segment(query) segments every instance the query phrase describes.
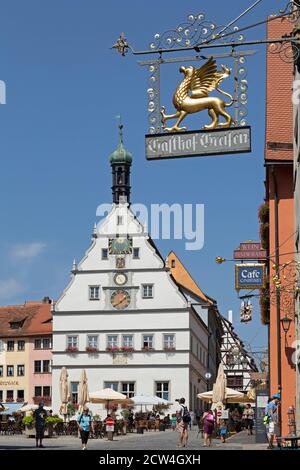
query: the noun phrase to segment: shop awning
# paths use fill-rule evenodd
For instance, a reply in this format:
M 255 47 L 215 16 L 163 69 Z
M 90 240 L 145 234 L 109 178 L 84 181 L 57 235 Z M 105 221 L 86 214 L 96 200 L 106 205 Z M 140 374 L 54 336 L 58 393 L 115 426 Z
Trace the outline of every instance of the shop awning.
M 19 402 L 15 403 L 8 403 L 6 402 L 2 404 L 5 406 L 6 410 L 1 412 L 0 413 L 0 414 L 5 415 L 11 415 L 21 408 L 23 405 L 24 404 Z

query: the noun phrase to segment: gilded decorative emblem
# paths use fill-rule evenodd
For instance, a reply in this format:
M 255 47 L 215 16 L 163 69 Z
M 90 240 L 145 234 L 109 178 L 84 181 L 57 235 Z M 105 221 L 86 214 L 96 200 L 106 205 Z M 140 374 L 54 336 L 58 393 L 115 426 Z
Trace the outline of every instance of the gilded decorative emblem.
M 212 120 L 211 124 L 204 126 L 204 129 L 209 130 L 217 128 L 229 128 L 234 122 L 232 116 L 226 111 L 226 107 L 230 107 L 234 102 L 233 96 L 219 88 L 219 84 L 226 78 L 230 76 L 231 70 L 222 64 L 222 71 L 217 71 L 216 61 L 211 58 L 203 66 L 198 69 L 192 66 L 185 67 L 181 66 L 179 70 L 184 74 L 184 78 L 177 88 L 173 96 L 173 104 L 177 111 L 173 114 L 169 115 L 165 115 L 165 107 L 162 107 L 161 112 L 162 118 L 161 120 L 163 129 L 167 132 L 176 132 L 188 130 L 186 127 L 179 127 L 180 124 L 187 115 L 199 112 L 207 109 L 208 113 Z M 231 99 L 228 103 L 219 97 L 209 96 L 209 94 L 213 89 Z M 167 120 L 178 118 L 174 126 L 167 128 L 165 124 Z M 219 123 L 220 116 L 225 117 L 225 122 Z

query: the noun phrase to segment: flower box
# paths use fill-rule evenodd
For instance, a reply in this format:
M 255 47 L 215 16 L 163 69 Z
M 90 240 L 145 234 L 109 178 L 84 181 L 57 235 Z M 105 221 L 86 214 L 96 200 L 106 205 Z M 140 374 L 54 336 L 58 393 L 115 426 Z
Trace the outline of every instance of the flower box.
M 98 348 L 97 347 L 93 347 L 89 346 L 87 347 L 86 348 L 86 352 L 90 353 L 94 353 L 98 352 Z
M 75 347 L 69 346 L 66 348 L 66 352 L 74 353 L 78 352 L 78 347 Z
M 142 350 L 144 352 L 150 352 L 154 351 L 154 348 L 150 347 L 146 346 L 148 347 L 142 347 L 141 351 Z
M 121 349 L 122 352 L 127 353 L 133 352 L 135 349 L 132 347 L 127 346 L 123 346 Z
M 166 346 L 163 348 L 165 352 L 173 352 L 177 349 L 174 347 L 170 347 Z
M 116 346 L 108 346 L 106 349 L 106 351 L 113 353 L 121 351 L 120 350 L 120 348 Z
M 38 403 L 43 402 L 45 406 L 50 406 L 51 404 L 51 396 L 34 396 L 33 399 L 33 403 L 36 404 L 40 404 Z

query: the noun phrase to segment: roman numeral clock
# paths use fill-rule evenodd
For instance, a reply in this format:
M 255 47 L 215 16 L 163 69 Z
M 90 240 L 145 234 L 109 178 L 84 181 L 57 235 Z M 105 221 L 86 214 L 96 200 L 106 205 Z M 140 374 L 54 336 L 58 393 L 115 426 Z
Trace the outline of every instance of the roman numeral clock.
M 125 286 L 128 282 L 128 276 L 123 272 L 121 273 L 116 273 L 113 277 L 113 284 L 118 287 L 113 289 L 110 295 L 110 306 L 117 310 L 121 310 L 125 309 L 130 305 L 131 301 L 131 296 L 130 291 L 126 290 Z M 129 255 L 132 254 L 132 238 L 127 238 L 118 237 L 113 239 L 109 239 L 109 255 L 116 255 L 116 268 L 121 269 L 125 268 L 125 255 Z

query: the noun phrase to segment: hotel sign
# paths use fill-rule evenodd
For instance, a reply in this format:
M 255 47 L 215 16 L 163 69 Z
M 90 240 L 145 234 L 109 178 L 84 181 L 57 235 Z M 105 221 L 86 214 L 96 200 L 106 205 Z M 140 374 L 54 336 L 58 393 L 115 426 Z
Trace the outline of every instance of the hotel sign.
M 210 131 L 205 130 L 197 131 L 181 132 L 161 134 L 146 134 L 146 158 L 149 160 L 158 160 L 162 159 L 217 155 L 240 153 L 246 153 L 251 152 L 251 129 L 248 125 L 244 127 L 234 127 L 226 129 L 222 129 L 218 128 Z
M 19 382 L 15 380 L 9 380 L 7 381 L 0 381 L 0 386 L 8 386 L 19 385 Z
M 265 264 L 260 263 L 256 263 L 248 264 L 245 263 L 241 264 L 235 264 L 235 286 L 236 290 L 245 289 L 260 289 L 265 287 L 266 276 L 265 273 Z

